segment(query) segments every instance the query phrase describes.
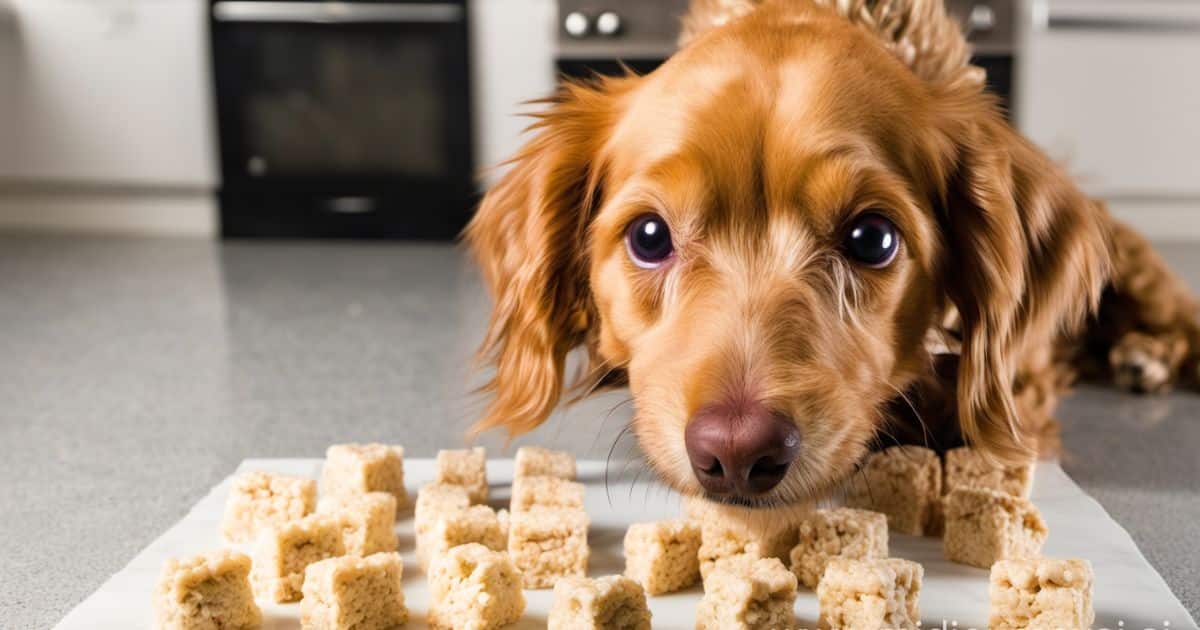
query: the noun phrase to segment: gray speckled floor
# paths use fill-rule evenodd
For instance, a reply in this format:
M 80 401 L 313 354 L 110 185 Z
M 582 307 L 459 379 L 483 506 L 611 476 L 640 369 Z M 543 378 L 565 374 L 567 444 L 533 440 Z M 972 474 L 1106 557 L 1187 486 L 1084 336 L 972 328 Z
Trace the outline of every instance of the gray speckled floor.
M 476 404 L 468 394 L 468 358 L 478 337 L 487 303 L 459 252 L 435 245 L 239 243 L 12 236 L 0 239 L 0 535 L 0 627 L 47 628 L 121 566 L 246 456 L 319 456 L 330 442 L 374 439 L 402 441 L 413 456 L 427 456 L 459 438 Z M 1068 471 L 1127 528 L 1193 614 L 1200 617 L 1200 458 L 1200 396 L 1188 393 L 1146 400 L 1088 387 L 1063 407 Z M 568 410 L 529 438 L 593 457 L 605 457 L 628 416 L 620 394 L 610 394 Z M 1178 245 L 1163 248 L 1194 286 L 1200 286 L 1200 250 Z M 632 439 L 617 442 L 618 455 L 632 453 Z

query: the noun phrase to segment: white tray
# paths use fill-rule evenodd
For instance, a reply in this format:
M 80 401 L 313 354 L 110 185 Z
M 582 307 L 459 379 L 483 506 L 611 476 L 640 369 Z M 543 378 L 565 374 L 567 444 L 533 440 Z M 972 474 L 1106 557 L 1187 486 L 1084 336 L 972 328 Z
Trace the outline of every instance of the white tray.
M 1045 555 L 1089 558 L 1096 571 L 1096 628 L 1185 630 L 1198 627 L 1126 533 L 1054 463 L 1042 463 L 1037 471 L 1033 498 L 1051 529 Z M 170 556 L 190 555 L 222 546 L 218 527 L 232 476 L 223 481 L 193 507 L 189 513 L 68 614 L 57 627 L 63 630 L 127 629 L 152 627 L 151 594 L 163 562 Z M 603 462 L 579 461 L 579 476 L 587 486 L 586 507 L 591 517 L 591 575 L 615 574 L 623 570 L 622 543 L 625 529 L 631 523 L 673 517 L 680 513 L 679 497 L 655 483 L 624 480 L 605 483 Z M 950 563 L 943 559 L 939 540 L 891 534 L 890 554 L 920 562 L 925 567 L 925 580 L 920 602 L 925 628 L 986 628 L 988 604 L 986 571 Z M 398 523 L 401 549 L 405 559 L 404 588 L 411 618 L 409 628 L 423 628 L 428 599 L 426 580 L 413 558 L 412 516 Z M 655 628 L 692 628 L 701 590 L 695 587 L 687 591 L 649 599 Z M 256 470 L 318 478 L 320 459 L 261 459 L 243 461 L 237 472 Z M 524 618 L 512 628 L 543 628 L 551 601 L 551 591 L 526 591 L 528 604 Z M 266 629 L 298 629 L 298 604 L 277 605 L 261 601 Z M 503 506 L 508 500 L 512 460 L 491 460 L 488 467 L 494 505 Z M 433 477 L 433 460 L 415 459 L 406 461 L 406 478 L 410 493 Z M 795 608 L 802 627 L 815 628 L 818 610 L 815 594 L 802 589 Z M 609 470 L 621 470 L 621 464 L 614 462 Z

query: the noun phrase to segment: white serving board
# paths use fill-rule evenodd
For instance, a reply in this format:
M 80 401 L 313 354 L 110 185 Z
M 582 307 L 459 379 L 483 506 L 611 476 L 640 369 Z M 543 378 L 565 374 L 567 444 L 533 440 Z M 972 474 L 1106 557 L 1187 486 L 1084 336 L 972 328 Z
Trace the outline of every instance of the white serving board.
M 1043 463 L 1038 468 L 1033 496 L 1051 530 L 1045 555 L 1089 558 L 1095 567 L 1096 628 L 1187 630 L 1198 626 L 1136 547 L 1129 535 L 1068 477 L 1057 464 Z M 221 482 L 180 521 L 147 547 L 58 624 L 59 630 L 131 629 L 152 627 L 151 595 L 161 566 L 168 557 L 193 554 L 223 546 L 218 528 L 232 476 Z M 592 548 L 590 573 L 595 576 L 617 573 L 623 569 L 622 542 L 626 527 L 631 523 L 679 516 L 680 497 L 653 482 L 624 479 L 605 484 L 604 462 L 579 461 L 579 477 L 587 486 L 586 507 L 592 521 L 589 537 Z M 920 600 L 925 628 L 986 628 L 988 605 L 987 571 L 950 563 L 942 558 L 940 540 L 891 534 L 890 555 L 918 561 L 925 566 L 925 581 Z M 413 556 L 412 514 L 398 522 L 400 548 L 405 560 L 404 589 L 411 616 L 409 628 L 423 628 L 428 599 L 427 583 Z M 702 593 L 698 586 L 686 591 L 650 599 L 654 628 L 692 629 L 695 609 Z M 243 461 L 237 472 L 257 470 L 318 478 L 321 459 L 260 459 Z M 524 617 L 513 629 L 544 628 L 552 591 L 526 591 L 527 609 Z M 492 460 L 487 464 L 493 505 L 502 506 L 507 502 L 512 471 L 512 460 Z M 298 604 L 278 605 L 262 601 L 265 629 L 298 629 Z M 428 459 L 406 460 L 406 479 L 410 494 L 433 477 L 433 461 Z M 801 627 L 814 628 L 819 612 L 815 594 L 802 589 L 795 608 Z M 615 462 L 609 466 L 613 475 L 624 466 Z

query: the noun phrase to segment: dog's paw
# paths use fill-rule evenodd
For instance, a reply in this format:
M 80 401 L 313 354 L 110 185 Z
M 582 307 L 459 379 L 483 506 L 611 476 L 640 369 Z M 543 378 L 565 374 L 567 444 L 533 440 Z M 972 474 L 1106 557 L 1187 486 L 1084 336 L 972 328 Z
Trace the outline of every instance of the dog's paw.
M 1163 393 L 1170 390 L 1172 383 L 1171 351 L 1166 344 L 1151 336 L 1140 333 L 1133 332 L 1125 335 L 1111 350 L 1109 356 L 1110 369 L 1116 386 L 1127 391 L 1144 394 Z

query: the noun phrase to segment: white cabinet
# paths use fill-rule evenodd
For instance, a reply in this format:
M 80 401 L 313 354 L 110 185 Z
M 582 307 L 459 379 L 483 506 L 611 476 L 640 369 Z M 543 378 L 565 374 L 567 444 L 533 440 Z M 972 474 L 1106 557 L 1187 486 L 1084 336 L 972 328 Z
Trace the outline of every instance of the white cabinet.
M 533 110 L 526 102 L 551 95 L 556 88 L 555 51 L 557 29 L 557 8 L 554 0 L 476 0 L 470 3 L 473 96 L 476 160 L 484 175 L 485 183 L 494 183 L 499 172 L 491 169 L 514 155 L 525 139 L 523 131 L 533 120 L 520 114 Z
M 1068 167 L 1092 194 L 1144 207 L 1194 204 L 1195 212 L 1189 219 L 1192 225 L 1200 225 L 1200 3 L 1174 0 L 1031 0 L 1019 78 L 1017 119 L 1024 132 Z
M 207 31 L 207 0 L 0 0 L 11 5 L 12 23 L 0 25 L 0 181 L 176 189 L 211 189 L 217 181 Z

